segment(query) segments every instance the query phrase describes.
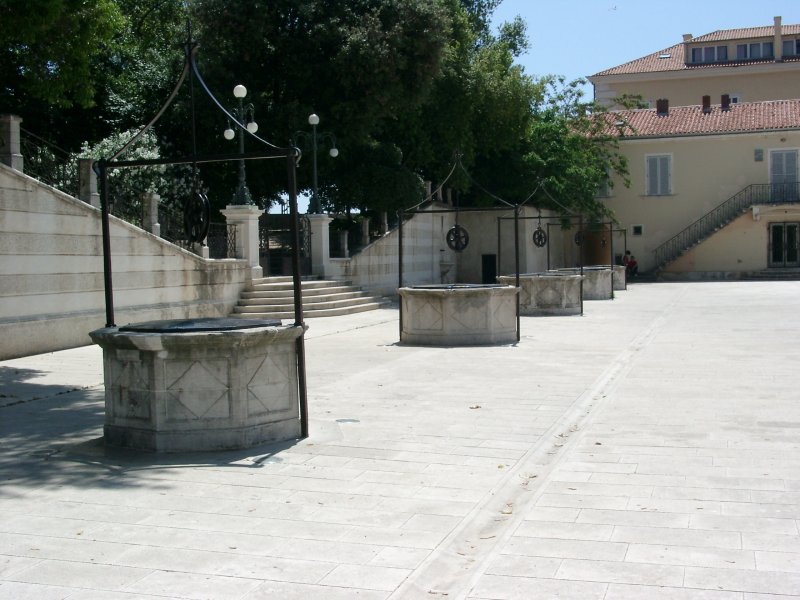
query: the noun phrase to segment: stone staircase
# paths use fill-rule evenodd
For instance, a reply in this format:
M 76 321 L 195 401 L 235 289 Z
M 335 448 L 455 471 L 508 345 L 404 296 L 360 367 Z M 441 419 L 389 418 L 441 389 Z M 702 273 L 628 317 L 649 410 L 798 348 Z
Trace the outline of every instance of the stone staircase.
M 766 184 L 752 184 L 746 187 L 704 215 L 655 249 L 654 254 L 657 272 L 674 260 L 702 242 L 756 205 L 760 204 L 765 205 L 791 204 L 800 202 L 800 182 L 796 183 Z
M 343 282 L 315 279 L 305 279 L 301 282 L 304 318 L 346 315 L 391 306 L 391 301 L 385 298 L 372 296 L 358 288 Z M 294 317 L 293 283 L 292 277 L 270 277 L 253 280 L 252 285 L 242 293 L 241 298 L 230 316 L 243 318 L 290 319 Z
M 744 273 L 741 277 L 742 280 L 755 281 L 793 281 L 800 280 L 800 269 L 796 268 L 772 268 L 759 271 Z

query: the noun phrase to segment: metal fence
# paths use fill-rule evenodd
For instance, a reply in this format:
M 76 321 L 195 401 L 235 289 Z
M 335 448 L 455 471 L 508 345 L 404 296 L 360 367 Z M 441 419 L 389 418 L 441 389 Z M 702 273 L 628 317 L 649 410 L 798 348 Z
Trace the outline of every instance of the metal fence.
M 20 126 L 20 141 L 21 153 L 24 158 L 24 169 L 25 173 L 44 183 L 71 195 L 77 198 L 79 187 L 78 168 L 77 161 L 73 160 L 69 152 Z

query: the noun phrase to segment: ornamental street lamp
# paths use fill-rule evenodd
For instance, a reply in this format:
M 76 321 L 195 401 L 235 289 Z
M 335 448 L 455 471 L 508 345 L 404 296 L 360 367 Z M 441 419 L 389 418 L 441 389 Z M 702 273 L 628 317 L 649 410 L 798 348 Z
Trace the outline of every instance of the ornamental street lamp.
M 239 136 L 239 150 L 240 154 L 244 154 L 244 131 L 242 127 L 239 123 L 246 123 L 245 127 L 249 133 L 255 134 L 258 130 L 258 126 L 254 119 L 254 108 L 252 104 L 244 105 L 243 100 L 247 93 L 246 87 L 240 84 L 235 86 L 233 93 L 238 100 L 238 107 L 230 111 L 238 122 L 236 125 Z M 233 196 L 232 204 L 237 205 L 255 205 L 246 183 L 245 164 L 245 160 L 240 158 L 239 163 L 238 186 L 236 191 Z M 223 133 L 225 140 L 233 140 L 237 132 L 232 128 L 229 120 L 228 126 Z
M 317 163 L 317 151 L 318 141 L 317 126 L 320 120 L 318 115 L 312 113 L 308 118 L 308 122 L 312 127 L 312 131 L 309 138 L 308 132 L 302 131 L 295 132 L 295 140 L 298 141 L 302 139 L 306 142 L 310 144 L 312 151 L 312 186 L 313 194 L 309 206 L 308 213 L 313 214 L 317 214 L 321 213 L 321 205 L 318 196 Z M 338 150 L 336 146 L 336 138 L 334 134 L 327 132 L 319 133 L 319 139 L 323 142 L 326 138 L 329 140 L 331 147 L 328 154 L 333 158 L 338 157 Z

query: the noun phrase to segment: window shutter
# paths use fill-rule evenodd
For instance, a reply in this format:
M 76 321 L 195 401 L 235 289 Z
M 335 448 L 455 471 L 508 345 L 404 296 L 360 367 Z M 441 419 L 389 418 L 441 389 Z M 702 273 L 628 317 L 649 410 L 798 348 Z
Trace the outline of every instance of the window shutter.
M 670 181 L 671 177 L 670 168 L 670 156 L 662 156 L 658 157 L 659 161 L 659 194 L 666 195 L 670 193 Z
M 647 195 L 657 195 L 658 191 L 658 157 L 647 157 L 647 166 L 646 179 Z

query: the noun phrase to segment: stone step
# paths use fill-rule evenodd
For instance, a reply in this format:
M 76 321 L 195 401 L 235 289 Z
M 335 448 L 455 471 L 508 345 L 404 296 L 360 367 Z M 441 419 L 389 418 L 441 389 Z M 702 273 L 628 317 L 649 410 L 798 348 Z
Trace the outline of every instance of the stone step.
M 346 290 L 335 293 L 314 294 L 312 295 L 303 294 L 304 307 L 323 303 L 370 297 L 368 293 L 363 291 L 350 288 L 335 288 L 341 290 Z M 260 306 L 293 305 L 294 301 L 292 294 L 273 297 L 263 297 L 259 296 L 253 297 L 243 295 L 239 302 L 239 306 Z
M 293 288 L 276 290 L 270 289 L 266 290 L 260 289 L 242 292 L 241 299 L 292 299 L 294 295 Z M 355 290 L 352 286 L 338 285 L 340 286 L 334 286 L 314 288 L 308 288 L 304 286 L 301 289 L 303 298 L 312 298 L 317 296 L 330 295 L 341 293 L 347 293 Z
M 303 311 L 306 316 L 331 316 L 348 314 L 387 306 L 391 304 L 389 300 L 372 296 L 360 289 L 346 282 L 313 278 L 304 278 L 301 283 L 301 291 L 303 302 Z M 270 318 L 294 318 L 294 286 L 292 277 L 268 277 L 254 280 L 249 288 L 241 294 L 240 299 L 231 316 L 240 316 Z
M 304 318 L 340 316 L 384 308 L 388 308 L 392 303 L 388 300 L 381 300 L 364 304 L 335 308 L 317 308 L 310 310 L 303 309 Z M 293 306 L 291 310 L 276 310 L 272 311 L 233 313 L 230 317 L 247 318 L 280 319 L 290 319 L 294 318 Z
M 291 280 L 287 281 L 267 281 L 263 280 L 254 280 L 248 291 L 293 291 L 293 283 Z M 330 280 L 322 280 L 316 279 L 314 280 L 305 280 L 301 281 L 301 289 L 305 290 L 326 288 L 347 285 L 347 282 L 343 282 Z
M 320 310 L 331 308 L 336 308 L 351 307 L 380 301 L 382 299 L 371 296 L 361 296 L 363 297 L 338 299 L 327 301 L 308 303 L 303 304 L 304 311 Z M 294 307 L 294 302 L 286 303 L 252 304 L 240 304 L 234 307 L 234 312 L 241 313 L 245 313 L 260 312 L 266 310 L 275 310 L 280 312 L 293 311 Z
M 780 269 L 769 269 L 760 271 L 746 273 L 741 276 L 741 279 L 755 281 L 791 281 L 800 280 L 800 270 L 794 269 L 778 270 Z

